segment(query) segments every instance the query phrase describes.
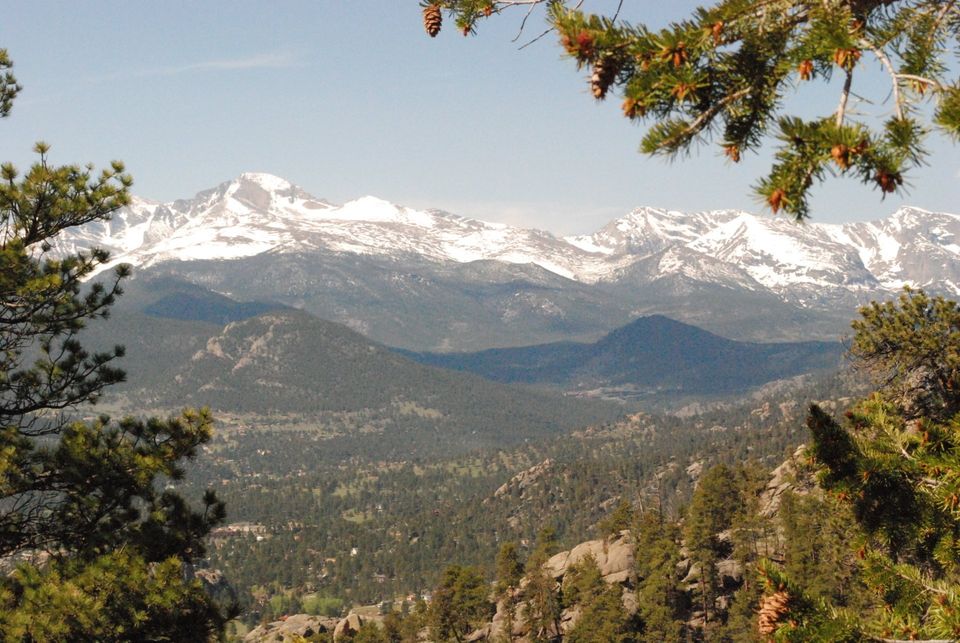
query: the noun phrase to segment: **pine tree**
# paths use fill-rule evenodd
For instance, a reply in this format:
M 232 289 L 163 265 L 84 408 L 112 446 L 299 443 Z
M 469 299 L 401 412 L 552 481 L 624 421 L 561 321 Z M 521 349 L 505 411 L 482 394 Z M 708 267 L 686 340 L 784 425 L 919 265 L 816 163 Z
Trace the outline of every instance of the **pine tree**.
M 784 544 L 782 556 L 784 573 L 790 578 L 801 585 L 812 595 L 826 597 L 835 605 L 850 606 L 857 602 L 860 585 L 858 577 L 856 552 L 852 551 L 850 546 L 856 536 L 856 523 L 848 505 L 838 502 L 832 497 L 819 498 L 813 495 L 801 496 L 788 491 L 783 494 L 779 511 L 779 519 L 782 529 Z
M 883 396 L 896 404 L 903 415 L 910 420 L 922 417 L 943 422 L 960 411 L 960 342 L 955 338 L 960 329 L 960 305 L 940 297 L 930 297 L 923 292 L 906 288 L 897 301 L 874 302 L 860 310 L 861 318 L 852 323 L 854 334 L 850 352 L 856 361 L 856 366 L 869 374 L 878 385 Z
M 756 580 L 758 562 L 773 554 L 774 527 L 769 519 L 760 513 L 760 498 L 769 478 L 769 472 L 751 462 L 736 468 L 742 503 L 732 517 L 730 529 L 732 544 L 732 557 L 742 568 L 742 584 L 733 595 L 721 633 L 722 639 L 735 641 L 756 639 L 756 614 L 763 589 Z
M 637 535 L 637 569 L 639 580 L 637 595 L 640 617 L 643 623 L 642 640 L 649 643 L 669 643 L 682 641 L 682 625 L 681 614 L 685 602 L 678 575 L 678 566 L 681 560 L 680 547 L 680 531 L 677 526 L 666 521 L 660 513 L 650 511 L 641 515 Z
M 203 536 L 223 517 L 223 505 L 210 493 L 199 512 L 174 492 L 162 489 L 164 483 L 184 476 L 183 464 L 212 434 L 209 414 L 191 411 L 172 419 L 79 420 L 107 387 L 125 377 L 114 364 L 123 354 L 122 346 L 100 354 L 87 352 L 76 338 L 87 323 L 107 315 L 129 271 L 119 267 L 111 278 L 84 286 L 84 281 L 109 258 L 101 249 L 53 258 L 49 246 L 61 230 L 105 218 L 128 202 L 131 180 L 118 161 L 95 177 L 91 167 L 53 166 L 48 162 L 48 145 L 36 144 L 39 159 L 22 177 L 10 163 L 0 166 L 0 506 L 0 558 L 23 563 L 0 579 L 0 630 L 15 640 L 132 640 L 168 636 L 200 640 L 220 633 L 225 618 L 195 580 L 184 580 L 185 566 L 204 554 Z M 7 116 L 18 89 L 6 51 L 0 52 L 0 116 Z
M 608 516 L 599 522 L 597 526 L 601 536 L 606 537 L 616 535 L 623 530 L 628 529 L 633 526 L 635 519 L 633 506 L 628 499 L 622 498 L 617 504 L 613 512 Z
M 554 547 L 552 529 L 542 529 L 539 543 L 527 561 L 525 579 L 520 595 L 521 605 L 521 616 L 529 631 L 531 640 L 538 641 L 552 641 L 559 635 L 562 606 L 560 591 L 555 580 L 544 568 Z
M 960 636 L 960 417 L 957 413 L 958 395 L 951 381 L 952 357 L 960 348 L 960 327 L 956 304 L 918 291 L 906 291 L 897 303 L 864 307 L 855 328 L 852 352 L 881 378 L 878 391 L 849 410 L 841 423 L 814 404 L 807 421 L 814 441 L 810 453 L 821 469 L 820 482 L 834 500 L 846 506 L 858 527 L 848 545 L 859 564 L 859 574 L 870 595 L 854 610 L 842 606 L 835 596 L 824 597 L 808 578 L 809 587 L 801 580 L 769 570 L 767 599 L 779 592 L 788 595 L 780 616 L 772 621 L 777 635 L 797 641 L 824 636 L 829 632 L 845 632 L 857 637 L 902 638 L 955 638 Z M 943 355 L 940 360 L 930 359 L 929 351 Z
M 690 553 L 691 561 L 699 567 L 699 606 L 703 613 L 705 629 L 710 629 L 715 616 L 715 601 L 718 595 L 719 581 L 716 565 L 729 551 L 729 544 L 720 540 L 719 534 L 730 526 L 733 518 L 741 509 L 742 501 L 734 470 L 722 463 L 712 467 L 702 476 L 689 506 L 684 527 L 684 542 Z
M 589 643 L 601 641 L 608 643 L 618 643 L 634 640 L 621 599 L 621 590 L 619 586 L 605 583 L 595 558 L 591 555 L 586 557 L 571 568 L 565 576 L 563 592 L 564 604 L 568 606 L 577 606 L 580 610 L 580 615 L 576 623 L 564 639 L 570 643 Z
M 7 50 L 0 48 L 0 118 L 5 117 L 9 114 L 16 96 L 20 92 L 21 88 L 11 70 L 13 65 L 9 57 Z
M 466 635 L 493 615 L 493 605 L 488 599 L 490 589 L 479 570 L 473 567 L 465 567 L 454 565 L 446 568 L 434 593 L 428 611 L 428 620 L 432 634 L 436 640 L 443 641 L 450 640 L 463 641 Z
M 507 542 L 502 545 L 499 550 L 496 558 L 495 569 L 497 579 L 495 588 L 498 596 L 502 596 L 508 593 L 509 589 L 517 587 L 523 575 L 524 567 L 519 557 L 518 545 L 514 542 Z
M 716 141 L 729 161 L 738 163 L 744 153 L 756 150 L 774 135 L 780 141 L 771 172 L 756 185 L 756 192 L 774 212 L 782 210 L 799 220 L 808 217 L 810 188 L 831 176 L 851 177 L 879 190 L 882 195 L 902 190 L 907 173 L 921 165 L 925 154 L 923 137 L 931 126 L 950 137 L 960 138 L 960 83 L 950 59 L 960 44 L 960 5 L 934 0 L 722 0 L 696 10 L 689 18 L 658 29 L 582 12 L 579 2 L 559 0 L 438 0 L 434 5 L 450 11 L 465 34 L 474 32 L 479 21 L 512 6 L 545 5 L 549 26 L 559 34 L 562 49 L 582 68 L 589 67 L 591 92 L 600 101 L 618 89 L 623 96 L 623 114 L 632 121 L 652 121 L 640 149 L 646 153 L 675 157 L 704 142 Z M 840 77 L 838 108 L 831 113 L 805 119 L 786 112 L 786 96 L 817 82 L 828 83 Z M 889 98 L 875 96 L 876 114 L 863 114 L 852 108 L 871 66 L 880 66 L 889 77 Z M 932 118 L 928 120 L 924 103 L 933 102 Z

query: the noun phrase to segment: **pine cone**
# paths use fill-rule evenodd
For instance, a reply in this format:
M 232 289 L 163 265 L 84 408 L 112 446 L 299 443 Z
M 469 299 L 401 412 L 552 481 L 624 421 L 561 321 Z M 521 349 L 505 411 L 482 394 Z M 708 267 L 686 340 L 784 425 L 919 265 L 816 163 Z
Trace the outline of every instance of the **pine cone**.
M 590 80 L 590 84 L 593 95 L 598 100 L 603 100 L 609 88 L 615 79 L 619 70 L 619 65 L 615 59 L 609 56 L 602 56 L 594 63 L 593 70 Z
M 781 618 L 788 610 L 788 606 L 790 598 L 789 594 L 784 591 L 779 591 L 769 596 L 766 596 L 761 600 L 758 619 L 758 629 L 760 634 L 766 636 L 773 634 L 779 624 Z
M 831 155 L 834 161 L 843 171 L 850 167 L 850 161 L 851 149 L 847 146 L 843 144 L 836 144 L 831 149 Z
M 879 170 L 875 176 L 874 179 L 883 193 L 890 193 L 895 191 L 903 182 L 902 174 L 895 172 L 889 172 L 885 170 Z
M 431 37 L 435 37 L 440 32 L 442 25 L 442 15 L 440 7 L 435 4 L 429 4 L 423 8 L 423 21 L 425 30 Z
M 644 105 L 636 99 L 629 97 L 627 97 L 622 104 L 622 109 L 625 116 L 630 119 L 635 119 L 645 115 L 646 109 Z
M 780 210 L 786 197 L 786 193 L 783 189 L 777 188 L 770 195 L 767 200 L 774 213 L 776 213 Z

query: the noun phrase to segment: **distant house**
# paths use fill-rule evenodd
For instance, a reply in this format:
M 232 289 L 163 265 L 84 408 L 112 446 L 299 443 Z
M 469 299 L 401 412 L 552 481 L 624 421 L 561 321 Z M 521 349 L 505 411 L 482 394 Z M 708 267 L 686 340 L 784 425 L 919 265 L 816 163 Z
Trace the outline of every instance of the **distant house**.
M 262 540 L 267 536 L 268 532 L 267 527 L 261 524 L 248 522 L 237 522 L 212 529 L 209 535 L 213 541 L 222 540 L 248 535 L 255 535 L 257 540 Z

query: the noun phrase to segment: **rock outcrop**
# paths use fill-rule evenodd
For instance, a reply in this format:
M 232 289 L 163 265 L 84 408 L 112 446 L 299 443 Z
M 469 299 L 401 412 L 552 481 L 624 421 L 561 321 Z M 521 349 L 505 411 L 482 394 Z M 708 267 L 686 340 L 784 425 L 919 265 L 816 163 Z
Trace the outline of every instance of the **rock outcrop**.
M 627 613 L 632 614 L 638 609 L 634 590 L 636 586 L 635 541 L 630 530 L 625 530 L 614 536 L 606 539 L 586 541 L 569 550 L 553 555 L 544 565 L 544 571 L 554 580 L 558 593 L 571 569 L 591 555 L 596 562 L 603 579 L 607 584 L 620 586 L 622 591 L 622 602 Z M 511 629 L 512 640 L 528 641 L 531 634 L 524 618 L 518 599 L 525 586 L 523 582 L 515 592 L 511 600 L 499 600 L 496 613 L 490 624 L 474 632 L 468 640 L 499 640 L 507 636 L 507 628 Z M 560 619 L 560 635 L 571 631 L 582 613 L 580 607 L 575 605 L 563 610 Z
M 243 639 L 244 643 L 266 643 L 267 641 L 279 643 L 285 643 L 307 639 L 319 634 L 335 631 L 342 619 L 299 614 L 288 616 L 281 620 L 259 626 L 250 631 Z

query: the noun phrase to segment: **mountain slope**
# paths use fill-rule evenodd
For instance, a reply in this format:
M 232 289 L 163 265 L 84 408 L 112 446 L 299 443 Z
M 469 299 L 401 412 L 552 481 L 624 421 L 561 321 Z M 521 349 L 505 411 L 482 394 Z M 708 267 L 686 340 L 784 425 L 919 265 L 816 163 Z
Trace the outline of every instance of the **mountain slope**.
M 494 260 L 509 263 L 535 263 L 561 276 L 587 278 L 595 272 L 604 270 L 608 261 L 604 257 L 582 251 L 570 255 L 571 245 L 543 231 L 522 229 L 462 217 L 436 210 L 420 211 L 395 205 L 373 197 L 364 197 L 337 207 L 314 197 L 279 177 L 247 172 L 235 180 L 198 194 L 193 199 L 161 204 L 140 200 L 115 215 L 112 221 L 92 224 L 60 238 L 54 248 L 61 252 L 96 244 L 112 252 L 114 263 L 125 262 L 145 267 L 169 260 L 235 259 L 270 252 L 328 252 L 394 256 L 413 255 L 431 260 L 465 262 L 480 260 Z
M 160 281 L 151 297 L 153 280 L 132 284 L 131 297 L 121 299 L 110 319 L 90 326 L 85 332 L 84 344 L 92 348 L 126 343 L 128 356 L 120 365 L 129 370 L 129 382 L 111 389 L 115 398 L 107 402 L 117 408 L 175 410 L 185 406 L 209 406 L 224 417 L 246 418 L 243 423 L 282 425 L 309 428 L 323 437 L 331 458 L 362 452 L 373 457 L 410 457 L 458 453 L 481 447 L 499 447 L 554 435 L 594 422 L 614 419 L 624 411 L 619 405 L 567 398 L 484 380 L 477 376 L 434 368 L 411 361 L 341 325 L 321 320 L 302 311 L 281 308 L 222 326 L 210 322 L 149 315 L 154 296 L 168 303 L 179 286 L 174 281 Z M 190 301 L 222 302 L 222 296 L 185 286 Z M 254 310 L 249 305 L 231 310 Z
M 475 373 L 497 381 L 547 385 L 572 390 L 618 390 L 627 396 L 674 395 L 712 395 L 742 392 L 771 381 L 840 366 L 841 345 L 827 342 L 748 343 L 729 340 L 689 325 L 656 315 L 638 319 L 591 344 L 565 342 L 509 349 L 495 349 L 473 353 L 408 353 L 415 359 L 428 364 Z
M 145 276 L 168 275 L 202 284 L 238 299 L 271 300 L 306 310 L 321 318 L 341 323 L 379 342 L 400 347 L 442 350 L 486 348 L 490 346 L 526 344 L 568 338 L 596 338 L 602 331 L 632 319 L 633 303 L 605 290 L 561 277 L 533 264 L 511 264 L 493 261 L 446 263 L 408 257 L 396 258 L 338 253 L 303 253 L 269 253 L 228 262 L 214 260 L 166 263 L 136 272 Z
M 382 342 L 416 350 L 473 350 L 496 346 L 593 339 L 641 314 L 666 314 L 739 339 L 836 338 L 858 307 L 873 299 L 890 298 L 904 283 L 951 295 L 960 294 L 960 215 L 904 208 L 882 221 L 841 225 L 797 224 L 780 218 L 727 210 L 689 213 L 640 207 L 590 235 L 562 238 L 543 232 L 471 219 L 436 210 L 415 210 L 367 196 L 342 205 L 330 204 L 275 176 L 250 172 L 189 199 L 160 204 L 137 199 L 107 223 L 94 223 L 57 238 L 54 253 L 98 245 L 112 251 L 114 263 L 129 262 L 153 274 L 175 274 L 238 299 L 264 299 L 307 310 L 321 317 L 346 324 Z

